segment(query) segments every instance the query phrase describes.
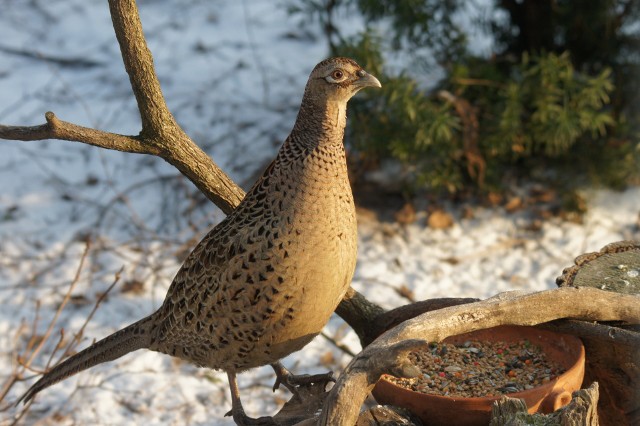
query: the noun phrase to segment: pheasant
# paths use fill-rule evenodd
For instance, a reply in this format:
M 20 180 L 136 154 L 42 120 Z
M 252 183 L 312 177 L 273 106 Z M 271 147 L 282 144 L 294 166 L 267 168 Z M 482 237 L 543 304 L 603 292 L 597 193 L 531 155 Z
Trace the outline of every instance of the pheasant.
M 337 57 L 321 61 L 310 74 L 294 126 L 277 155 L 235 210 L 207 234 L 187 257 L 174 279 L 162 305 L 156 312 L 97 342 L 51 369 L 21 397 L 20 401 L 29 401 L 40 391 L 76 373 L 143 348 L 171 355 L 201 366 L 226 371 L 231 389 L 233 420 L 239 424 L 273 424 L 270 417 L 250 418 L 243 411 L 235 374 L 251 368 L 271 364 L 277 375 L 276 385 L 294 383 L 295 378 L 279 363 L 280 359 L 302 348 L 322 330 L 350 285 L 356 264 L 357 234 L 355 209 L 348 177 L 343 141 L 348 100 L 362 88 L 381 87 L 381 83 L 351 59 Z

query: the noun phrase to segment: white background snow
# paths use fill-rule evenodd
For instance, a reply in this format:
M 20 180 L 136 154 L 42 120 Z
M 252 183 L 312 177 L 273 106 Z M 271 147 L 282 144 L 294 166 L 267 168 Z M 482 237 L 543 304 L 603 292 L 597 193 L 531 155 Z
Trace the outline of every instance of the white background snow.
M 192 185 L 161 159 L 107 151 L 72 142 L 56 141 L 30 142 L 0 141 L 0 388 L 9 379 L 29 339 L 37 312 L 36 335 L 45 332 L 78 270 L 87 238 L 92 242 L 70 302 L 57 321 L 50 340 L 32 366 L 37 371 L 45 366 L 63 327 L 67 340 L 81 327 L 99 297 L 123 269 L 116 284 L 85 329 L 79 349 L 154 311 L 160 304 L 183 255 L 223 214 L 200 196 Z M 192 1 L 148 0 L 139 2 L 143 25 L 167 102 L 180 124 L 236 181 L 247 187 L 278 149 L 291 127 L 308 73 L 328 53 L 315 28 L 303 27 L 287 14 L 283 3 L 268 1 Z M 447 231 L 425 228 L 424 213 L 411 226 L 379 221 L 369 214 L 361 214 L 359 260 L 353 287 L 386 309 L 408 303 L 395 290 L 405 286 L 419 299 L 438 297 L 487 297 L 506 290 L 540 290 L 554 288 L 554 278 L 580 254 L 621 239 L 640 239 L 637 222 L 640 211 L 640 189 L 622 191 L 584 190 L 590 208 L 582 225 L 552 219 L 544 223 L 539 231 L 527 231 L 528 219 L 498 209 L 475 208 L 473 219 L 463 219 L 459 209 L 452 208 L 457 223 Z M 20 1 L 1 0 L 0 5 L 0 124 L 39 125 L 49 109 L 63 120 L 116 133 L 137 134 L 140 122 L 104 0 Z M 195 367 L 155 352 L 139 351 L 116 361 L 93 368 L 42 392 L 21 422 L 25 424 L 81 424 L 212 425 L 233 424 L 223 415 L 231 406 L 225 374 Z M 273 375 L 270 368 L 260 368 L 239 376 L 244 405 L 250 415 L 269 415 L 288 395 L 282 391 L 272 394 Z M 295 373 L 339 371 L 351 358 L 320 336 L 304 349 L 284 360 Z M 16 383 L 0 405 L 0 424 L 11 424 L 18 410 L 12 405 L 33 380 Z M 358 352 L 356 337 L 337 316 L 327 325 L 326 334 Z M 84 59 L 94 66 L 66 66 L 46 58 Z M 19 54 L 15 51 L 34 53 L 40 59 Z M 140 291 L 125 291 L 138 282 Z

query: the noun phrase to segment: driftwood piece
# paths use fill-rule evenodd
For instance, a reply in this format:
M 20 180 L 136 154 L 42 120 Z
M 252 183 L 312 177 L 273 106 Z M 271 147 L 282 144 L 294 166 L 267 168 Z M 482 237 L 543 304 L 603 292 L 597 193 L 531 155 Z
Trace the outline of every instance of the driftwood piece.
M 598 402 L 599 392 L 599 387 L 596 381 L 587 389 L 583 389 L 573 392 L 571 402 L 567 405 L 547 415 L 535 413 L 536 414 L 528 414 L 526 405 L 522 399 L 512 398 L 505 396 L 493 404 L 491 417 L 490 426 L 528 426 L 532 425 L 539 426 L 599 426 L 599 420 L 596 407 Z
M 297 387 L 297 394 L 293 395 L 289 401 L 285 403 L 281 410 L 274 416 L 274 420 L 281 426 L 283 426 L 313 424 L 313 420 L 321 409 L 328 394 L 325 389 L 327 382 L 321 382 Z
M 615 338 L 611 342 L 601 339 L 597 332 L 592 335 L 581 335 L 586 351 L 585 382 L 598 382 L 600 386 L 599 411 L 600 422 L 603 426 L 640 425 L 640 333 L 636 325 L 616 324 L 593 324 L 593 330 L 598 329 Z M 565 269 L 562 276 L 555 281 L 562 287 L 585 286 L 629 294 L 640 292 L 640 242 L 623 241 L 607 245 L 598 252 L 584 254 L 575 259 L 575 265 Z
M 534 293 L 510 292 L 500 294 L 484 301 L 446 308 L 424 314 L 404 322 L 381 336 L 354 358 L 340 377 L 327 398 L 320 420 L 321 425 L 354 424 L 364 400 L 382 374 L 394 374 L 393 367 L 400 365 L 406 370 L 406 349 L 399 348 L 399 344 L 440 341 L 450 336 L 485 328 L 508 324 L 529 326 L 562 318 L 570 318 L 587 320 L 622 321 L 636 324 L 640 322 L 640 296 L 625 295 L 589 288 L 561 288 Z
M 420 419 L 407 410 L 399 407 L 389 406 L 376 406 L 361 413 L 355 425 L 356 426 L 424 426 Z
M 423 313 L 437 310 L 453 306 L 457 306 L 480 301 L 480 299 L 468 298 L 439 298 L 420 301 L 399 307 L 386 312 L 383 312 L 371 321 L 370 325 L 367 329 L 367 333 L 361 341 L 364 348 L 379 336 L 388 330 L 392 329 L 406 320 L 417 316 Z
M 575 259 L 575 265 L 564 269 L 562 275 L 555 280 L 559 287 L 571 286 L 576 287 L 591 287 L 628 294 L 640 294 L 640 242 L 628 241 L 620 241 L 606 246 L 597 252 L 583 254 Z

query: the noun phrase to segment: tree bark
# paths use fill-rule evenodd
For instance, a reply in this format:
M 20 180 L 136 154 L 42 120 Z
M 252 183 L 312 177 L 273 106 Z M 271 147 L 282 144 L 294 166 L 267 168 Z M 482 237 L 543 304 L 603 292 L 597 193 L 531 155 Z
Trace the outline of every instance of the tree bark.
M 567 405 L 554 412 L 547 415 L 535 413 L 533 414 L 528 414 L 526 406 L 522 400 L 505 396 L 495 403 L 492 409 L 492 418 L 489 426 L 524 426 L 533 425 L 556 426 L 600 426 L 597 410 L 597 406 L 599 395 L 599 387 L 596 381 L 587 389 L 583 389 L 573 392 L 571 402 Z
M 600 384 L 599 407 L 598 406 L 601 426 L 635 425 L 640 423 L 640 356 L 640 327 L 617 323 L 611 324 L 583 324 L 580 329 L 584 332 L 588 326 L 592 329 L 581 335 L 586 350 L 585 381 L 592 382 L 596 381 Z M 563 288 L 571 288 L 577 286 L 589 287 L 629 294 L 640 294 L 640 242 L 622 241 L 607 245 L 597 252 L 582 254 L 575 259 L 575 265 L 565 269 L 562 276 L 557 279 L 557 284 Z M 606 340 L 605 335 L 612 338 Z

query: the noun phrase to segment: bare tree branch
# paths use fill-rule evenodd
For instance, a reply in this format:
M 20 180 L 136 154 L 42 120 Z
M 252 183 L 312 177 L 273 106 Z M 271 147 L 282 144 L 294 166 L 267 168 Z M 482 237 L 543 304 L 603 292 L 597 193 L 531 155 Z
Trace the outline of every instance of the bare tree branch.
M 58 119 L 52 111 L 45 114 L 46 124 L 35 126 L 8 126 L 0 125 L 0 138 L 5 139 L 27 141 L 31 141 L 47 139 L 55 139 L 80 142 L 108 149 L 126 152 L 159 155 L 160 151 L 156 147 L 146 144 L 138 136 L 128 136 L 106 132 L 90 128 L 80 126 L 67 122 Z
M 376 321 L 385 311 L 379 306 L 371 302 L 360 293 L 350 287 L 335 311 L 358 335 L 360 342 L 363 347 L 367 345 L 386 329 L 382 330 L 373 336 L 371 336 L 372 328 Z
M 24 49 L 19 49 L 4 45 L 0 45 L 0 51 L 10 54 L 16 55 L 56 64 L 63 67 L 76 68 L 90 68 L 100 66 L 100 62 L 81 57 L 62 57 L 44 54 L 44 53 L 36 51 Z
M 138 11 L 135 0 L 109 0 L 109 7 L 114 29 L 120 48 L 126 72 L 129 76 L 134 95 L 136 99 L 142 122 L 142 131 L 140 135 L 154 137 L 161 136 L 166 133 L 170 135 L 184 133 L 175 121 L 166 104 L 154 67 L 152 55 L 146 43 Z
M 137 102 L 142 124 L 141 137 L 151 145 L 156 145 L 161 151 L 160 156 L 175 167 L 188 178 L 210 199 L 228 215 L 237 206 L 244 196 L 244 191 L 239 187 L 188 137 L 177 123 L 167 107 L 155 70 L 151 53 L 147 45 L 135 0 L 109 0 L 109 6 L 116 37 L 119 43 L 124 64 Z
M 351 361 L 331 391 L 326 401 L 319 423 L 323 425 L 344 424 L 355 424 L 361 405 L 381 375 L 388 372 L 392 364 L 388 361 L 390 352 L 402 367 L 404 363 L 402 351 L 397 350 L 397 345 L 404 341 L 422 340 L 426 342 L 441 341 L 450 336 L 506 324 L 530 326 L 563 318 L 570 318 L 594 321 L 622 321 L 633 323 L 640 323 L 640 296 L 626 295 L 589 288 L 562 288 L 533 293 L 509 292 L 500 294 L 484 301 L 446 308 L 426 313 L 405 322 L 383 334 Z
M 114 28 L 120 47 L 126 71 L 129 75 L 131 84 L 137 103 L 141 118 L 142 128 L 139 136 L 125 136 L 83 127 L 60 120 L 51 112 L 46 113 L 47 124 L 29 127 L 0 125 L 0 138 L 5 139 L 28 141 L 47 139 L 59 139 L 80 142 L 108 149 L 159 156 L 174 166 L 197 186 L 211 201 L 228 214 L 237 206 L 244 196 L 244 191 L 229 178 L 184 132 L 168 109 L 153 65 L 153 59 L 145 40 L 135 0 L 110 0 L 109 4 Z

